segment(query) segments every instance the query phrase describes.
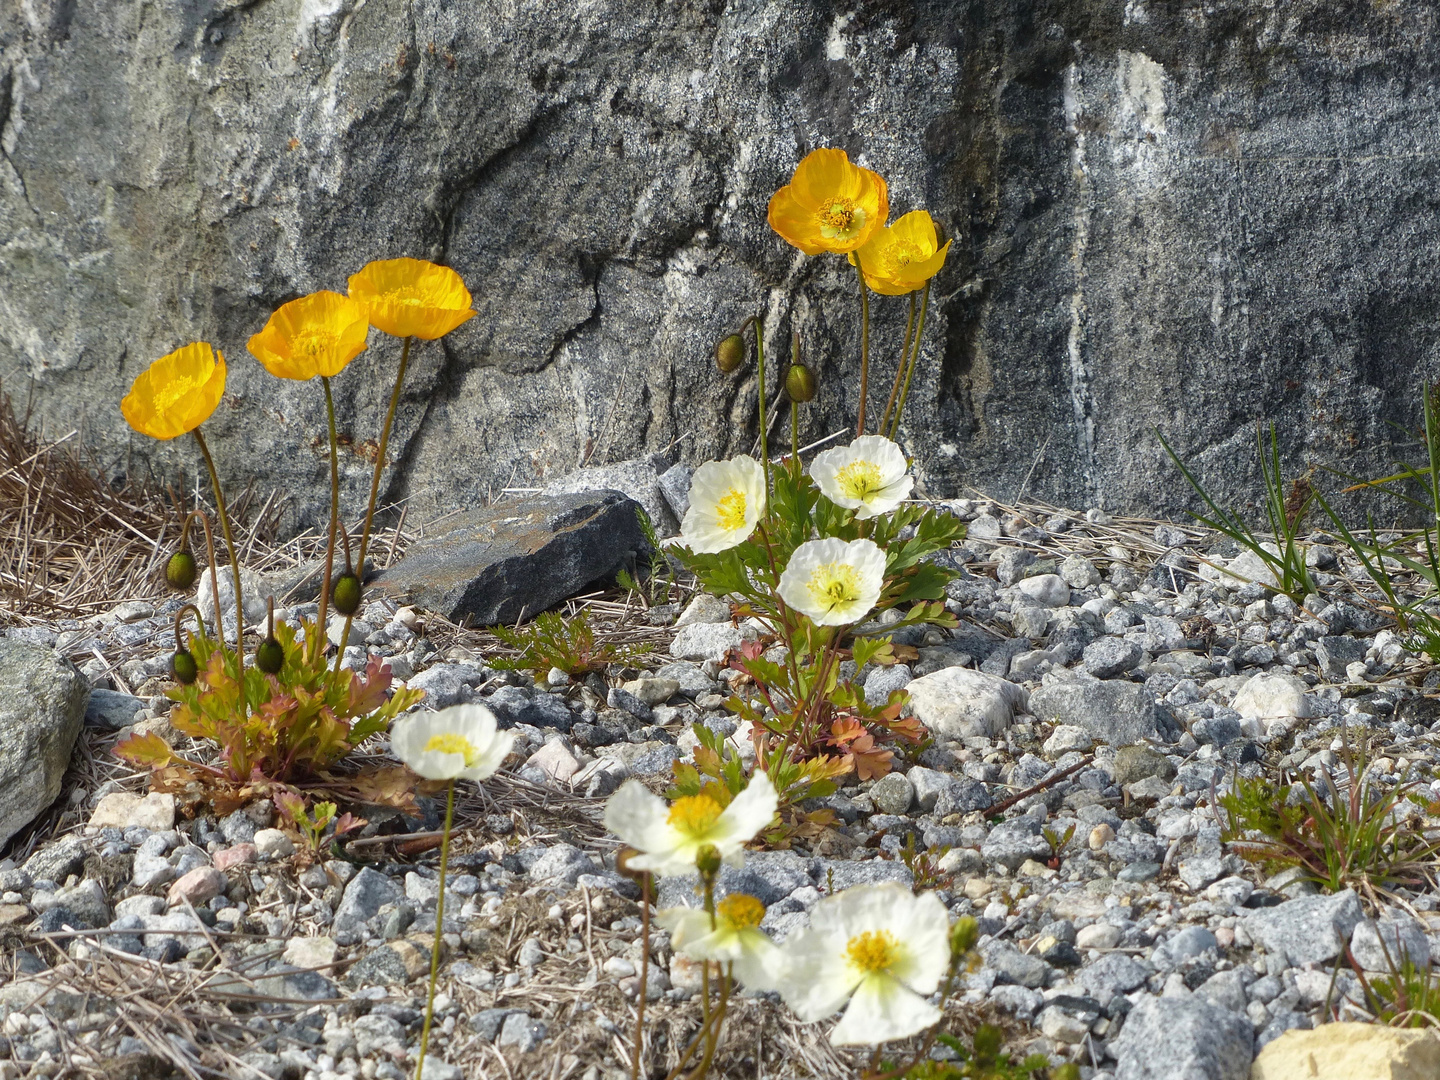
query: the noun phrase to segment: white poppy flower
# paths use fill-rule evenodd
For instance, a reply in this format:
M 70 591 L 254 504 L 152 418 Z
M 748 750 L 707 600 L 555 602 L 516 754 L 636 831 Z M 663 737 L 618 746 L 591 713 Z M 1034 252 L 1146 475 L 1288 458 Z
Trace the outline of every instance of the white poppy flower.
M 766 492 L 764 472 L 760 463 L 748 455 L 742 455 L 728 461 L 712 461 L 701 465 L 694 474 L 689 494 L 689 506 L 682 525 L 681 541 L 697 554 L 713 554 L 729 549 L 748 539 L 766 509 Z
M 819 453 L 810 465 L 810 474 L 823 494 L 837 505 L 854 510 L 856 519 L 868 519 L 892 510 L 909 496 L 913 483 L 903 451 L 896 443 L 882 436 L 869 435 L 856 438 L 851 444 Z
M 778 806 L 777 794 L 766 772 L 757 771 L 746 788 L 724 808 L 708 794 L 685 796 L 668 805 L 637 780 L 629 780 L 606 802 L 605 827 L 640 854 L 629 859 L 628 867 L 670 877 L 695 871 L 698 851 L 707 845 L 716 848 L 725 862 L 738 866 L 743 862 L 743 846 L 772 822 Z
M 784 958 L 779 990 L 789 1007 L 805 1022 L 819 1021 L 849 1003 L 830 1038 L 835 1045 L 877 1044 L 915 1034 L 938 1021 L 942 1012 L 925 999 L 936 990 L 950 963 L 949 924 L 945 907 L 932 892 L 914 896 L 908 888 L 895 883 L 853 887 L 812 907 L 809 927 L 789 935 L 781 951 Z
M 795 550 L 781 575 L 777 591 L 786 604 L 806 615 L 817 625 L 841 625 L 855 623 L 864 618 L 878 601 L 883 585 L 886 560 L 884 551 L 867 538 L 846 542 L 837 537 L 805 542 Z
M 677 908 L 662 910 L 655 915 L 658 924 L 672 933 L 672 948 L 677 952 L 693 959 L 733 964 L 733 975 L 745 986 L 753 990 L 774 990 L 778 982 L 780 950 L 758 926 L 765 914 L 765 905 L 755 897 L 744 893 L 733 893 L 717 901 L 714 919 L 704 910 L 692 908 Z
M 510 751 L 515 739 L 514 732 L 498 732 L 496 717 L 488 708 L 477 704 L 462 704 L 431 712 L 411 713 L 396 720 L 392 726 L 390 737 L 392 751 L 410 768 L 424 778 L 435 780 L 469 779 L 477 781 L 487 779 L 497 771 Z

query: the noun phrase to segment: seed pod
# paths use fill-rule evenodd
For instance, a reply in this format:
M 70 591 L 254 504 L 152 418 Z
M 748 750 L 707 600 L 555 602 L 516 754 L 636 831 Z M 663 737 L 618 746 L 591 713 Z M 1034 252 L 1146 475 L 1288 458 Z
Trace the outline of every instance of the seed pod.
M 723 339 L 716 345 L 716 363 L 721 373 L 730 374 L 741 368 L 745 360 L 745 348 L 743 340 L 737 333 Z
M 177 681 L 186 685 L 193 684 L 198 676 L 198 666 L 192 653 L 184 649 L 179 649 L 172 655 L 170 665 L 172 673 Z
M 263 672 L 273 675 L 278 674 L 283 667 L 285 656 L 283 647 L 277 639 L 272 636 L 266 638 L 257 648 L 255 660 L 257 667 Z
M 353 571 L 346 571 L 335 579 L 331 592 L 331 601 L 336 611 L 347 616 L 352 615 L 359 609 L 362 596 L 362 588 L 360 580 Z
M 813 400 L 817 391 L 817 382 L 815 377 L 808 367 L 802 364 L 793 364 L 787 374 L 785 383 L 786 391 L 792 401 L 803 403 Z
M 166 569 L 166 580 L 171 587 L 178 591 L 186 591 L 192 587 L 197 575 L 196 561 L 192 553 L 185 548 L 174 552 L 168 561 Z

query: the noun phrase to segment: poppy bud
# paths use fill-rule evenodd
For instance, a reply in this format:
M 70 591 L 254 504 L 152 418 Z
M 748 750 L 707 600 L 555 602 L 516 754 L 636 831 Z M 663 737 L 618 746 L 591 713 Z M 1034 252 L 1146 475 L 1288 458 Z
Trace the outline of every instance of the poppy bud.
M 178 591 L 186 591 L 194 584 L 197 573 L 196 561 L 190 550 L 182 549 L 174 552 L 168 561 L 166 569 L 166 580 L 171 587 Z
M 965 916 L 958 919 L 950 931 L 950 943 L 953 954 L 957 955 L 963 955 L 971 950 L 976 944 L 979 934 L 978 922 L 974 917 Z
M 362 587 L 358 576 L 352 571 L 346 571 L 335 579 L 331 592 L 331 601 L 335 609 L 343 615 L 352 615 L 359 609 L 362 596 Z
M 720 851 L 712 844 L 706 844 L 697 851 L 696 862 L 698 870 L 702 878 L 711 879 L 719 872 L 722 862 Z
M 803 403 L 813 400 L 817 391 L 817 383 L 814 375 L 809 368 L 802 364 L 793 364 L 787 374 L 785 383 L 786 391 L 792 401 Z
M 186 685 L 193 684 L 198 676 L 198 666 L 194 657 L 188 650 L 180 649 L 172 655 L 170 665 L 172 673 L 177 681 Z
M 257 649 L 255 658 L 256 666 L 263 672 L 273 675 L 278 674 L 283 666 L 285 657 L 283 646 L 272 636 L 266 638 Z
M 730 374 L 741 368 L 745 360 L 745 348 L 743 340 L 738 333 L 727 337 L 720 341 L 716 347 L 716 363 L 721 373 Z

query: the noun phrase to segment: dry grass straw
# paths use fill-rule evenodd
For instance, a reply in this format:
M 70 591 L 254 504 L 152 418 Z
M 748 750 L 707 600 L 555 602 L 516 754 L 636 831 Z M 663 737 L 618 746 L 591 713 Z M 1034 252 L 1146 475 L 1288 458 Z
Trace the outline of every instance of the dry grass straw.
M 165 542 L 178 536 L 173 514 L 156 491 L 131 483 L 115 489 L 100 479 L 76 446 L 76 429 L 53 441 L 31 428 L 30 406 L 18 414 L 10 394 L 0 393 L 0 597 L 7 613 L 21 618 L 87 614 L 114 604 L 117 598 L 152 595 L 158 590 L 157 569 L 163 564 Z

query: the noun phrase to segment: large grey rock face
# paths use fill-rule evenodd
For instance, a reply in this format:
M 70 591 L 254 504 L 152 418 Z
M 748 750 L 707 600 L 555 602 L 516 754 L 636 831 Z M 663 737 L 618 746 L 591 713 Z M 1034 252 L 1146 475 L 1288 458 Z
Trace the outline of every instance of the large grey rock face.
M 535 616 L 594 581 L 633 561 L 645 542 L 639 526 L 636 503 L 612 490 L 527 498 L 455 515 L 433 534 L 414 543 L 401 560 L 374 579 L 375 587 L 391 596 L 416 603 L 459 623 L 492 624 Z
M 305 521 L 323 508 L 326 464 L 319 388 L 270 379 L 243 348 L 278 303 L 314 288 L 337 288 L 368 259 L 408 254 L 445 260 L 470 282 L 480 314 L 441 343 L 418 345 L 397 423 L 386 496 L 411 498 L 412 521 L 488 493 L 671 446 L 692 462 L 753 447 L 755 378 L 723 378 L 710 360 L 714 340 L 764 309 L 769 355 L 783 362 L 792 328 L 819 370 L 821 394 L 802 416 L 806 439 L 846 425 L 857 380 L 854 280 L 840 258 L 801 259 L 766 227 L 766 200 L 812 146 L 839 145 L 889 178 L 893 214 L 928 206 L 956 242 L 938 285 L 903 437 L 933 494 L 967 485 L 1070 503 L 1168 511 L 1189 498 L 1150 430 L 1159 424 L 1217 492 L 1257 490 L 1253 419 L 1276 419 L 1288 461 L 1381 467 L 1389 460 L 1387 420 L 1414 421 L 1417 380 L 1440 370 L 1434 297 L 1440 212 L 1430 197 L 1440 177 L 1436 11 L 1426 0 L 1370 5 L 1219 0 L 1204 6 L 1093 0 L 932 0 L 841 9 L 821 0 L 753 0 L 740 4 L 498 4 L 490 0 L 214 0 L 201 4 L 30 0 L 0 23 L 0 378 L 36 381 L 38 413 L 53 427 L 80 424 L 112 467 L 196 468 L 188 440 L 162 445 L 129 434 L 115 404 L 148 360 L 197 337 L 215 341 L 231 358 L 229 395 L 209 427 L 224 471 L 285 488 Z M 342 467 L 350 500 L 361 499 L 399 346 L 381 336 L 334 384 L 350 450 Z M 879 397 L 906 317 L 902 299 L 875 304 Z
M 90 689 L 88 682 L 71 663 L 52 650 L 10 638 L 0 638 L 0 846 L 42 812 L 60 794 L 62 779 L 83 723 Z

